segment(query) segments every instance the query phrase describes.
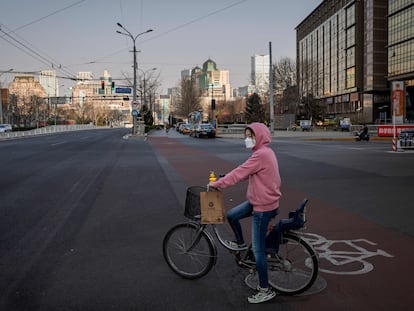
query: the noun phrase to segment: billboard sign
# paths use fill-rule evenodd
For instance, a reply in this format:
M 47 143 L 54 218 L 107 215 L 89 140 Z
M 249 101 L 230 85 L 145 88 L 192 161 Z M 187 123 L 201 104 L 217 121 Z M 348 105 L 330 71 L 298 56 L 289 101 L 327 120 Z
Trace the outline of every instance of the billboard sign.
M 395 127 L 391 125 L 381 125 L 377 127 L 378 133 L 378 137 L 393 137 L 394 135 L 394 127 L 396 136 L 400 136 L 399 135 L 402 130 L 413 129 L 414 129 L 414 125 L 403 125 L 395 126 Z

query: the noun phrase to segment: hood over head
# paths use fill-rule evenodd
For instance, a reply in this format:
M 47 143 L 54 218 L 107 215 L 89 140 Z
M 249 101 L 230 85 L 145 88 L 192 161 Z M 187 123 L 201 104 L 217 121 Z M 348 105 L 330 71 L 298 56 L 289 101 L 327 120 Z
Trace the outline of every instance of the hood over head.
M 254 150 L 259 148 L 262 146 L 266 146 L 270 144 L 271 140 L 271 135 L 270 131 L 267 126 L 262 123 L 256 122 L 250 124 L 246 127 L 252 130 L 254 134 L 256 143 L 254 149 L 253 147 Z

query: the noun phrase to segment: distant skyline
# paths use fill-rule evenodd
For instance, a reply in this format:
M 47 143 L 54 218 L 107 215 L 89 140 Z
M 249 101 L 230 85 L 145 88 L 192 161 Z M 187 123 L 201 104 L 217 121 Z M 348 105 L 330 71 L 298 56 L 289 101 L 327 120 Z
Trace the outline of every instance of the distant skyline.
M 67 77 L 75 77 L 77 72 L 88 71 L 93 73 L 95 80 L 99 78 L 106 69 L 114 79 L 121 79 L 127 76 L 132 78 L 132 39 L 116 33 L 118 22 L 135 36 L 149 29 L 154 31 L 141 35 L 136 39 L 138 68 L 138 75 L 152 68 L 158 68 L 155 72 L 162 84 L 159 94 L 166 94 L 167 89 L 179 85 L 181 71 L 202 65 L 206 60 L 211 59 L 216 62 L 218 69 L 229 71 L 231 87 L 235 88 L 249 84 L 251 65 L 251 56 L 258 54 L 269 54 L 269 42 L 272 42 L 273 64 L 283 57 L 296 58 L 296 38 L 295 27 L 323 1 L 319 0 L 213 0 L 207 1 L 193 0 L 27 0 L 2 0 L 0 7 L 0 71 L 10 70 L 28 72 L 44 70 L 56 70 L 58 76 Z M 76 82 L 60 78 L 59 82 L 61 94 Z M 14 75 L 4 73 L 0 78 L 2 84 L 11 82 Z

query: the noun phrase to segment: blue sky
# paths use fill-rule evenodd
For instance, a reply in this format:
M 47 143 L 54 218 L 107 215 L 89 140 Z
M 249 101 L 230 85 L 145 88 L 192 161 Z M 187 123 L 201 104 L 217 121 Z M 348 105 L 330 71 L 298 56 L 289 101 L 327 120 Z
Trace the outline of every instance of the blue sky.
M 0 8 L 0 70 L 29 71 L 48 70 L 54 68 L 60 76 L 75 76 L 78 71 L 92 71 L 95 78 L 99 78 L 105 69 L 116 79 L 132 75 L 132 39 L 116 33 L 118 21 L 135 36 L 151 28 L 153 32 L 142 35 L 137 39 L 137 51 L 138 67 L 144 72 L 156 66 L 162 86 L 160 90 L 165 95 L 167 88 L 175 86 L 179 83 L 181 70 L 201 66 L 209 58 L 215 61 L 219 69 L 229 70 L 232 88 L 249 84 L 250 57 L 255 54 L 269 54 L 269 42 L 272 42 L 273 63 L 282 57 L 296 58 L 296 37 L 295 28 L 322 0 L 140 0 L 1 0 Z M 3 74 L 0 79 L 3 84 L 13 80 L 13 75 Z M 70 80 L 60 79 L 59 84 L 68 87 L 74 83 Z

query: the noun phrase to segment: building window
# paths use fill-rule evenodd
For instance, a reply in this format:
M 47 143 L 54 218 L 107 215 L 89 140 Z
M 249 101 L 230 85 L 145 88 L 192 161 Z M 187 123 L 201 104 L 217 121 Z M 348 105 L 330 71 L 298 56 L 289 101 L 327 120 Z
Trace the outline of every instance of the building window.
M 347 41 L 346 44 L 347 47 L 351 47 L 355 45 L 355 26 L 353 26 L 349 28 L 346 30 Z
M 348 68 L 346 71 L 346 88 L 351 88 L 355 87 L 355 67 L 351 67 L 353 68 Z
M 355 7 L 356 6 L 352 5 L 346 9 L 346 21 L 347 25 L 345 26 L 349 27 L 355 24 Z

